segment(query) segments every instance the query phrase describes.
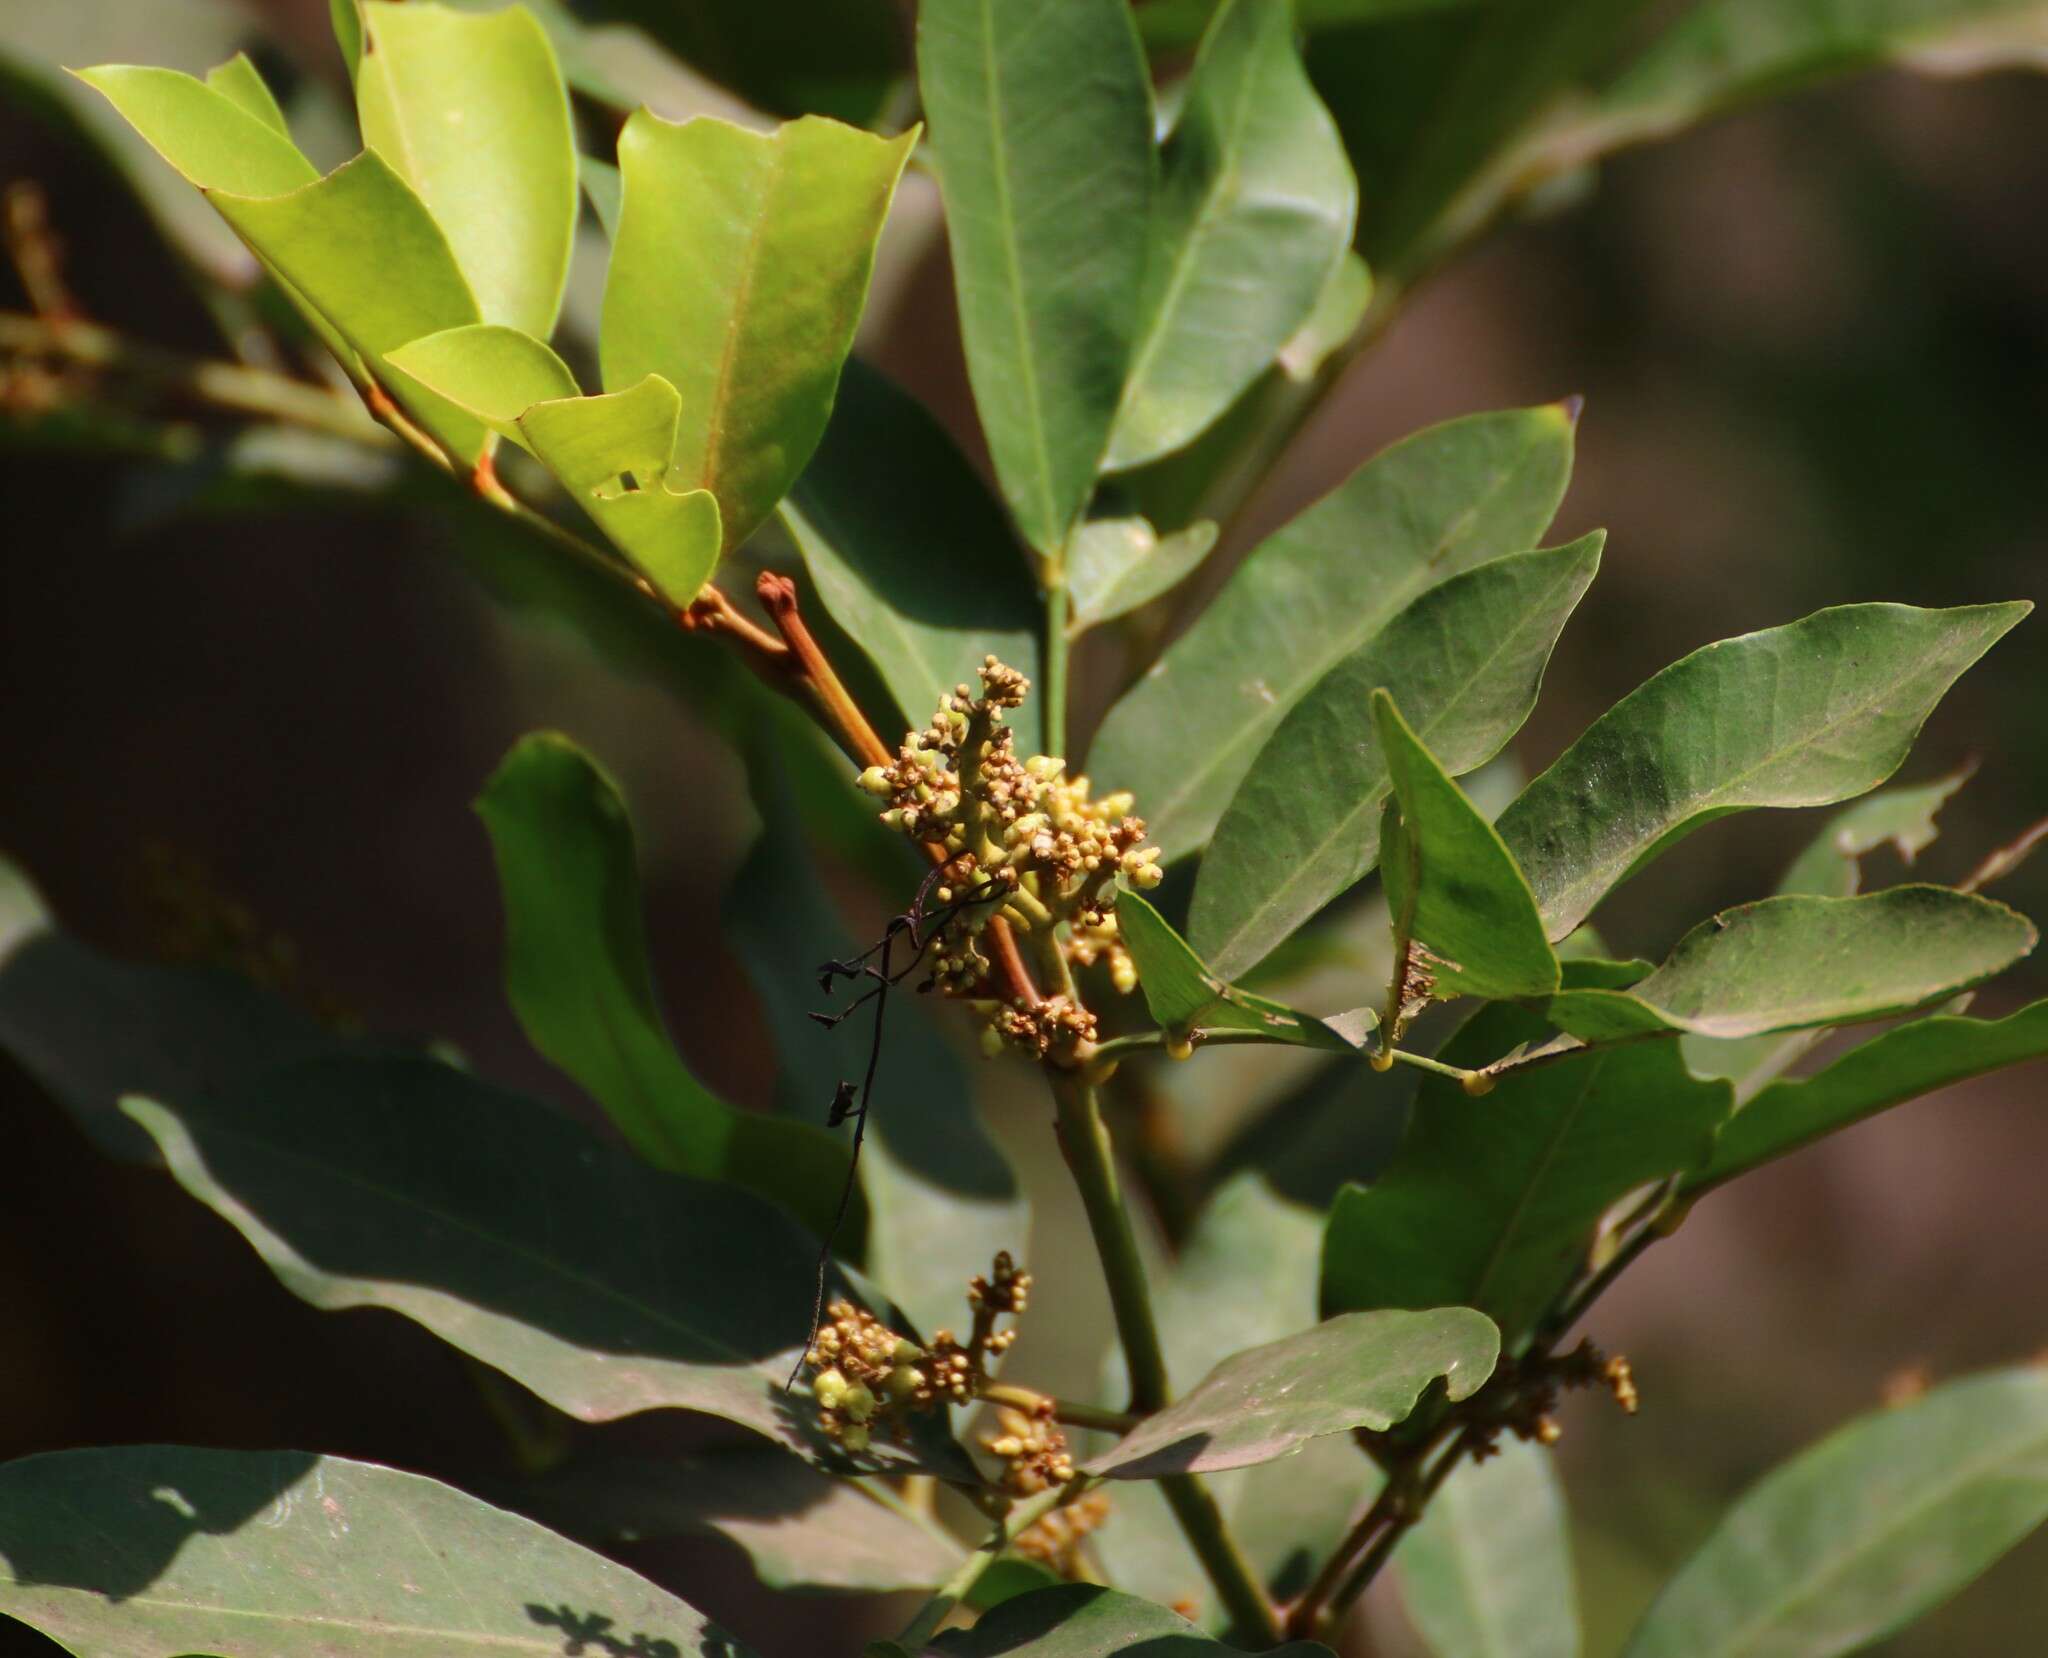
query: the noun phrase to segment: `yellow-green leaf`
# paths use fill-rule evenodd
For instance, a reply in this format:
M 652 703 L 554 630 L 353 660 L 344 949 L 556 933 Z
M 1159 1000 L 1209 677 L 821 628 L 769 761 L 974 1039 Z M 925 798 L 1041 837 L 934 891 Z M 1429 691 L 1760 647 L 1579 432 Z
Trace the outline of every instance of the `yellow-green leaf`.
M 580 390 L 572 373 L 555 352 L 543 342 L 519 330 L 488 323 L 449 330 L 418 339 L 386 355 L 386 364 L 398 375 L 453 403 L 500 435 L 526 448 L 528 440 L 518 421 L 537 404 L 579 398 Z
M 205 78 L 205 84 L 261 122 L 280 137 L 290 143 L 290 132 L 285 116 L 260 72 L 244 52 L 209 71 Z

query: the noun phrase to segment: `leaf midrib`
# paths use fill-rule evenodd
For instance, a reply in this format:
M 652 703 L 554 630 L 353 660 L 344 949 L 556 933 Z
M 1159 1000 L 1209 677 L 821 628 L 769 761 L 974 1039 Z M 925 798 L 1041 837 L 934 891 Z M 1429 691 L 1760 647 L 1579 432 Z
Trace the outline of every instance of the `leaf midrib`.
M 770 153 L 763 205 L 753 214 L 747 234 L 708 406 L 696 487 L 710 491 L 721 505 L 721 525 L 725 516 L 722 488 L 726 437 L 725 420 L 734 365 L 738 355 L 760 263 L 766 224 L 772 214 L 764 202 L 773 200 L 783 183 L 788 162 L 789 130 L 786 126 L 769 141 Z M 722 529 L 721 541 L 730 539 Z

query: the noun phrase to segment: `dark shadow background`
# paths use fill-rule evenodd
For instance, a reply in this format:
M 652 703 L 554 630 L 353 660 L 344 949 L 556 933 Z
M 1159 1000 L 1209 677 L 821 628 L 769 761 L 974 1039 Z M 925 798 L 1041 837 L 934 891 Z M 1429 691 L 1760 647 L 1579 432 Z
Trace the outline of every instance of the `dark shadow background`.
M 1385 442 L 1451 414 L 1585 393 L 1579 463 L 1558 536 L 1608 527 L 1605 572 L 1570 629 L 1519 753 L 1533 772 L 1618 695 L 1697 644 L 1851 600 L 2048 600 L 2048 240 L 2048 80 L 2009 75 L 1952 84 L 1883 76 L 1743 116 L 1606 166 L 1597 195 L 1562 218 L 1506 231 L 1426 289 L 1291 456 L 1252 516 L 1268 528 Z M 516 736 L 537 725 L 564 727 L 620 774 L 634 803 L 671 1022 L 709 1083 L 765 1103 L 775 1072 L 758 1013 L 717 936 L 718 903 L 753 823 L 735 761 L 667 698 L 493 608 L 454 557 L 439 513 L 369 513 L 347 498 L 205 518 L 175 515 L 162 472 L 11 443 L 0 449 L 0 842 L 82 937 L 142 957 L 166 944 L 149 872 L 169 849 L 183 889 L 224 893 L 293 947 L 296 990 L 377 1028 L 451 1038 L 493 1079 L 568 1099 L 516 1030 L 498 990 L 499 915 L 487 844 L 467 802 Z M 1915 1369 L 1937 1378 L 2048 1348 L 2045 1073 L 2036 1069 L 1961 1088 L 1896 1113 L 1714 1198 L 1614 1296 L 1593 1331 L 1633 1357 L 1647 1407 L 1634 1422 L 1579 1403 L 1565 1445 L 1592 1654 L 1610 1653 L 1654 1586 L 1744 1484 Z M 294 1301 L 226 1228 L 155 1174 L 106 1164 L 18 1072 L 0 1062 L 12 1173 L 0 1212 L 0 1295 L 10 1334 L 0 1376 L 0 1457 L 71 1445 L 144 1440 L 337 1451 L 480 1483 L 506 1471 L 509 1441 L 465 1362 L 414 1327 L 377 1313 L 318 1314 Z M 1952 879 L 2048 809 L 2042 629 L 2034 617 L 1943 703 L 1902 776 L 1919 780 L 1982 756 L 1924 867 Z M 94 316 L 147 338 L 207 351 L 213 336 L 140 214 L 85 157 L 0 107 L 0 178 L 40 179 L 70 250 L 69 280 Z M 1658 954 L 1692 918 L 1762 892 L 1815 827 L 1815 814 L 1757 814 L 1714 827 L 1624 890 L 1601 918 L 1617 948 Z M 865 348 L 959 426 L 967 411 L 941 251 L 930 249 L 879 295 Z M 854 1649 L 843 1608 L 763 1596 L 716 1544 L 627 1553 L 770 1654 L 813 1650 L 821 1628 Z M 2048 1597 L 2048 1546 L 2036 1538 L 1954 1605 L 1879 1650 L 1900 1657 L 2035 1650 Z M 1084 1316 L 1041 1348 L 1032 1375 L 1085 1392 L 1103 1325 Z M 637 1421 L 598 1431 L 623 1449 L 655 1451 L 706 1437 L 695 1425 Z M 1040 1210 L 1051 1302 L 1072 1236 L 1055 1193 Z M 1022 1104 L 1002 1132 L 1051 1178 L 1047 1125 Z M 1999 890 L 2037 918 L 2048 914 L 2048 857 Z M 1979 1001 L 1992 1014 L 2048 989 L 2036 962 Z M 1116 689 L 1113 660 L 1081 663 L 1081 699 L 1099 709 Z M 271 22 L 306 32 L 326 8 L 275 1 Z M 1407 1651 L 1394 1608 L 1379 1606 L 1379 1651 Z M 55 1651 L 0 1627 L 0 1651 Z

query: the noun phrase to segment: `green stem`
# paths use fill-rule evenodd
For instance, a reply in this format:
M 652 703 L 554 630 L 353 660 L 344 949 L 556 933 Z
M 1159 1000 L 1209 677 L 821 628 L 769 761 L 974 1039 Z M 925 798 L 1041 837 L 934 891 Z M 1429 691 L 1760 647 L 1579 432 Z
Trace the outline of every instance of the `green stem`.
M 1045 593 L 1045 631 L 1042 676 L 1045 753 L 1064 756 L 1066 752 L 1071 600 L 1063 572 L 1050 580 Z
M 1060 1144 L 1087 1213 L 1130 1378 L 1132 1411 L 1144 1414 L 1162 1409 L 1171 1399 L 1167 1373 L 1143 1263 L 1116 1172 L 1113 1149 L 1095 1089 L 1068 1075 L 1052 1076 Z M 1276 1615 L 1204 1482 L 1196 1475 L 1177 1475 L 1158 1482 L 1188 1541 L 1232 1619 L 1243 1633 L 1274 1645 L 1281 1639 Z
M 970 1593 L 984 1573 L 999 1559 L 1016 1537 L 1048 1513 L 1081 1495 L 1094 1482 L 1084 1475 L 1077 1480 L 1013 1504 L 991 1536 L 965 1560 L 953 1575 L 934 1592 L 896 1639 L 898 1645 L 912 1652 L 921 1652 L 947 1616 Z
M 1142 1416 L 1043 1394 L 1031 1388 L 1003 1383 L 982 1386 L 977 1397 L 994 1404 L 1007 1405 L 1032 1415 L 1048 1404 L 1053 1419 L 1061 1424 L 1119 1435 L 1128 1434 L 1142 1423 Z

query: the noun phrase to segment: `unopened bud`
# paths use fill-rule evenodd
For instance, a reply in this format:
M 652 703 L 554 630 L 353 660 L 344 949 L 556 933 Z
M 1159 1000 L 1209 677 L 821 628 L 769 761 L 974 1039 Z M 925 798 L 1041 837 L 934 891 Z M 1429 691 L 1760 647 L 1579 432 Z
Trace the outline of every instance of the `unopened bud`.
M 884 767 L 877 765 L 869 767 L 860 774 L 857 782 L 859 787 L 865 791 L 878 796 L 885 796 L 892 792 L 893 784 L 887 771 Z

